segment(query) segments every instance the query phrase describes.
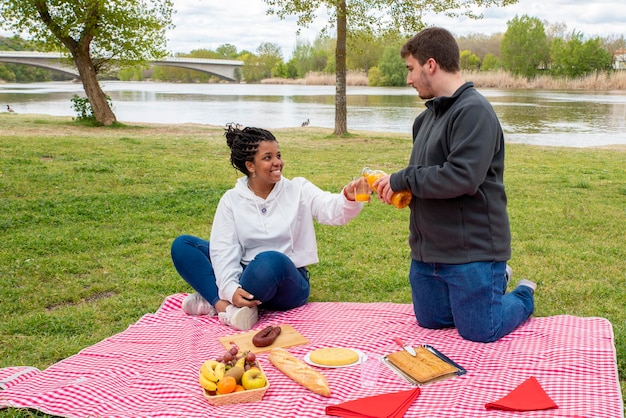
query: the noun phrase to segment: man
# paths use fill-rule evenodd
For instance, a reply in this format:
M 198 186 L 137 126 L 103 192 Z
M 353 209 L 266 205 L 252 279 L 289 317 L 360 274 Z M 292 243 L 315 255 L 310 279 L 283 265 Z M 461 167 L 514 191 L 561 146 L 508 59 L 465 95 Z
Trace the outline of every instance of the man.
M 413 127 L 413 147 L 408 166 L 404 169 L 379 179 L 374 185 L 381 200 L 388 204 L 394 191 L 410 189 L 412 193 L 409 241 L 412 259 L 409 276 L 416 319 L 422 327 L 436 329 L 455 326 L 464 339 L 481 342 L 493 342 L 511 332 L 533 313 L 536 284 L 528 280 L 521 280 L 512 292 L 505 294 L 509 276 L 506 263 L 511 255 L 511 235 L 506 205 L 507 199 L 503 182 L 504 160 L 504 135 L 498 119 L 489 102 L 474 88 L 473 83 L 464 81 L 460 72 L 458 45 L 449 31 L 432 26 L 420 32 L 406 42 L 400 51 L 408 70 L 407 83 L 416 89 L 420 98 L 426 100 L 426 108 L 415 120 Z

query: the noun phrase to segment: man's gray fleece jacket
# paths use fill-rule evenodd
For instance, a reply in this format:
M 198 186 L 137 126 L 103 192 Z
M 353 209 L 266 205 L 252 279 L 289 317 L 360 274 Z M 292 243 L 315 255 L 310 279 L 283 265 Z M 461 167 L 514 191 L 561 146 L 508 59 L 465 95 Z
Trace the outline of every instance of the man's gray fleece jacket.
M 412 193 L 409 242 L 413 259 L 424 262 L 452 264 L 460 264 L 478 261 L 507 261 L 511 254 L 511 238 L 509 220 L 506 207 L 507 199 L 503 182 L 504 160 L 504 135 L 498 119 L 490 103 L 474 87 L 473 83 L 467 82 L 450 97 L 438 97 L 426 102 L 426 108 L 415 120 L 413 127 L 413 147 L 408 167 L 391 175 L 390 184 L 394 191 L 410 189 Z

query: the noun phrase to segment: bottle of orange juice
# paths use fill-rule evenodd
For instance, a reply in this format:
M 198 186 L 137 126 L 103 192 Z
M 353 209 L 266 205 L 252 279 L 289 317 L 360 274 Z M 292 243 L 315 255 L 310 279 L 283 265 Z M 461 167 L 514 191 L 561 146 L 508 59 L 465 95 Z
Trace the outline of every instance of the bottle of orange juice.
M 402 191 L 394 192 L 391 198 L 391 202 L 394 207 L 401 209 L 407 207 L 411 201 L 412 197 L 412 193 L 408 190 L 404 190 Z M 375 170 L 365 167 L 362 172 L 362 175 L 366 178 L 369 185 L 372 191 L 375 192 L 373 185 L 376 180 L 386 175 L 385 171 L 379 170 Z

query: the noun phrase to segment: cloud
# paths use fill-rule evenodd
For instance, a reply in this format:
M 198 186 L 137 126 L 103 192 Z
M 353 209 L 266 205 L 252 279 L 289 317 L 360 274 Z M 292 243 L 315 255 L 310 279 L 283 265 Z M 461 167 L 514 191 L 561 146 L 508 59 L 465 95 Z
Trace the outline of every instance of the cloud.
M 296 43 L 298 27 L 295 16 L 289 16 L 283 20 L 274 15 L 267 15 L 267 5 L 261 0 L 230 0 L 226 2 L 199 0 L 174 0 L 174 6 L 177 12 L 173 18 L 176 28 L 168 32 L 168 49 L 173 52 L 190 52 L 195 49 L 209 49 L 214 50 L 222 44 L 233 44 L 238 51 L 247 50 L 253 52 L 264 42 L 269 42 L 277 44 L 282 48 L 284 60 L 289 59 Z M 301 37 L 312 41 L 323 26 L 323 23 L 316 22 L 310 29 L 301 29 Z
M 274 15 L 267 15 L 268 5 L 262 0 L 173 0 L 175 12 L 173 19 L 175 28 L 167 32 L 168 50 L 174 53 L 188 53 L 196 49 L 214 49 L 224 44 L 233 44 L 238 51 L 247 50 L 255 53 L 261 43 L 268 42 L 278 44 L 283 52 L 283 59 L 289 60 L 298 38 L 296 16 L 290 16 L 283 20 Z M 567 0 L 521 0 L 517 3 L 505 7 L 479 8 L 475 10 L 482 11 L 484 19 L 476 20 L 461 17 L 453 19 L 440 15 L 427 15 L 425 22 L 429 25 L 439 25 L 447 28 L 456 35 L 481 34 L 487 35 L 506 32 L 507 22 L 518 16 L 526 15 L 537 18 L 550 24 L 566 24 L 568 32 L 575 31 L 582 32 L 585 37 L 602 36 L 625 35 L 624 15 L 626 17 L 626 3 L 622 0 L 609 1 Z M 312 42 L 328 22 L 325 10 L 319 10 L 317 18 L 310 28 L 301 28 L 300 38 Z M 0 36 L 12 36 L 12 34 L 0 31 Z
M 592 2 L 576 0 L 557 0 L 555 1 L 521 1 L 515 4 L 504 7 L 481 8 L 483 19 L 475 20 L 462 17 L 453 19 L 438 15 L 430 15 L 428 24 L 444 26 L 458 36 L 478 33 L 488 35 L 496 33 L 504 33 L 507 28 L 507 23 L 516 17 L 520 17 L 524 15 L 537 18 L 548 24 L 566 24 L 568 33 L 574 30 L 583 33 L 586 37 L 620 35 L 625 34 L 624 18 L 626 14 L 626 5 L 619 1 L 608 1 Z

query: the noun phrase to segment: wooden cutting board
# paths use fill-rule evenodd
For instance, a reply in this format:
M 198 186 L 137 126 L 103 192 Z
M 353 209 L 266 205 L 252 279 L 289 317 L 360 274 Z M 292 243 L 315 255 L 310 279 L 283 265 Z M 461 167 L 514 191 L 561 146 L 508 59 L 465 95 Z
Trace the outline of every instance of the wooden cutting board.
M 281 329 L 281 333 L 272 345 L 264 347 L 257 347 L 253 345 L 252 340 L 253 336 L 262 330 L 263 328 L 238 334 L 230 335 L 218 338 L 220 342 L 226 349 L 230 349 L 231 345 L 231 342 L 236 344 L 239 348 L 240 351 L 251 351 L 255 353 L 268 351 L 274 348 L 279 347 L 285 348 L 309 343 L 309 341 L 290 325 L 286 324 L 280 325 Z

